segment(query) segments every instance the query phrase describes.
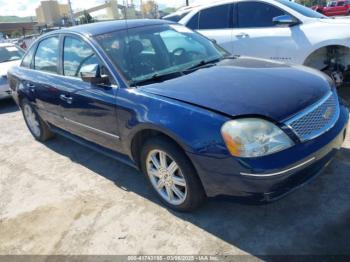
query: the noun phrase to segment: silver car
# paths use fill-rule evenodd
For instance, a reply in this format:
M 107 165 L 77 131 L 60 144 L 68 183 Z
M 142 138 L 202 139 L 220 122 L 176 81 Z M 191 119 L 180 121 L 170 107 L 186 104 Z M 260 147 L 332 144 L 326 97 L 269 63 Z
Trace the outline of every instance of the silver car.
M 10 43 L 0 43 L 0 99 L 9 97 L 10 95 L 10 89 L 7 80 L 7 71 L 13 66 L 19 65 L 21 59 L 24 53 L 24 51 L 20 48 Z

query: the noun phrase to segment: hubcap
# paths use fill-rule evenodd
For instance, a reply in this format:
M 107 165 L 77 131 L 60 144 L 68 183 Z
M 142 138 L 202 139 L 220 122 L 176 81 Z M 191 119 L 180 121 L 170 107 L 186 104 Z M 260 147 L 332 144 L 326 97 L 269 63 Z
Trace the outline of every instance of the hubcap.
M 25 104 L 24 107 L 24 115 L 29 128 L 36 137 L 40 137 L 40 133 L 41 134 L 39 122 L 36 115 L 32 109 L 28 104 Z
M 173 205 L 178 205 L 182 204 L 185 200 L 187 195 L 187 186 L 186 181 L 178 165 L 168 154 L 163 151 L 159 150 L 152 150 L 147 157 L 147 173 L 150 179 L 153 186 L 158 193 L 164 200 Z

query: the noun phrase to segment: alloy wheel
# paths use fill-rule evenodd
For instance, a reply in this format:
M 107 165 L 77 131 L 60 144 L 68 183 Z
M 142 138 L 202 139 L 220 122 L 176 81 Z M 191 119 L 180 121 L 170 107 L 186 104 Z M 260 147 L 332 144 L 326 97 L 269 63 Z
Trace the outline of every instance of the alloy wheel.
M 23 110 L 26 121 L 30 130 L 36 137 L 40 137 L 41 133 L 39 120 L 38 120 L 36 115 L 31 106 L 27 104 L 25 104 Z
M 151 150 L 148 155 L 146 161 L 147 167 L 147 173 L 153 186 L 160 196 L 166 201 L 170 204 L 175 205 L 180 205 L 186 200 L 187 194 L 187 184 L 185 179 L 179 166 L 172 157 L 165 152 L 161 150 Z

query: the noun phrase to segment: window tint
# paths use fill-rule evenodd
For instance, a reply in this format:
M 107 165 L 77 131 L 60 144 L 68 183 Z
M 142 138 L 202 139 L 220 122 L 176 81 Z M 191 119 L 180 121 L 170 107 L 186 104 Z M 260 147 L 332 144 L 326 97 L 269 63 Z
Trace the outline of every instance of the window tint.
M 33 47 L 28 50 L 28 51 L 25 55 L 22 61 L 21 67 L 22 65 L 22 67 L 31 68 L 32 61 L 35 49 L 34 47 Z
M 220 5 L 203 10 L 200 12 L 199 21 L 199 29 L 220 29 L 229 28 L 230 26 L 230 13 L 231 5 Z
M 50 37 L 40 42 L 34 59 L 35 69 L 37 70 L 49 72 L 53 73 L 57 73 L 58 71 L 58 64 L 59 42 L 59 38 L 57 37 Z
M 64 75 L 69 76 L 76 77 L 80 77 L 80 73 L 81 69 L 85 66 L 92 65 L 100 65 L 99 61 L 91 47 L 83 41 L 79 39 L 71 37 L 66 37 L 64 43 L 64 51 L 63 55 L 64 59 L 63 65 L 64 69 Z
M 242 2 L 238 4 L 238 23 L 240 28 L 246 28 L 267 27 L 271 27 L 275 26 L 273 22 L 273 18 L 279 16 L 286 14 L 280 9 L 268 4 L 257 2 Z
M 338 2 L 338 6 L 344 6 L 345 4 L 345 2 Z
M 194 15 L 189 21 L 186 26 L 189 28 L 193 29 L 191 30 L 196 30 L 198 29 L 199 21 L 199 13 L 198 13 Z

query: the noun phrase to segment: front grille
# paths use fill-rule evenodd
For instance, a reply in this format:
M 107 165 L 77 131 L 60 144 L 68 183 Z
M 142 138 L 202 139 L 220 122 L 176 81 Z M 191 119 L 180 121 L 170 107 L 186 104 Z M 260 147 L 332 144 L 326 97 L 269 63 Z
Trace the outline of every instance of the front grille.
M 339 117 L 339 113 L 340 111 L 338 98 L 336 92 L 329 92 L 325 97 L 315 104 L 299 113 L 294 117 L 287 121 L 285 124 L 289 126 L 297 135 L 302 142 L 315 138 L 321 135 L 334 126 Z

